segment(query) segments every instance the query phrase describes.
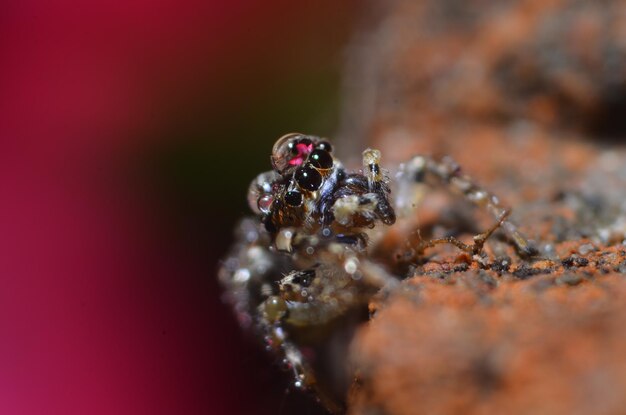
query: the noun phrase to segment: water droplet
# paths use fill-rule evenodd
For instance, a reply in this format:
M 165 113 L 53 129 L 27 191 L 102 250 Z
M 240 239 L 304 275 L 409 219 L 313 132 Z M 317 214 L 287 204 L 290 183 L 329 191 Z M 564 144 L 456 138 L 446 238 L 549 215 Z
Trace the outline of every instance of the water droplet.
M 240 268 L 234 273 L 233 280 L 238 283 L 244 283 L 248 281 L 251 275 L 249 270 L 245 268 Z

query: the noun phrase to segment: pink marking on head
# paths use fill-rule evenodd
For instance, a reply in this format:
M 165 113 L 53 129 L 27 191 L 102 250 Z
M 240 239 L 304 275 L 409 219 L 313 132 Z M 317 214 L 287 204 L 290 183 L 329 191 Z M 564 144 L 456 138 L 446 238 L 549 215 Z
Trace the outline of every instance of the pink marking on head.
M 303 164 L 304 160 L 313 150 L 313 144 L 299 143 L 295 145 L 298 154 L 296 156 L 289 160 L 289 165 L 299 165 Z
M 301 155 L 308 154 L 312 152 L 313 146 L 312 144 L 308 144 L 298 143 L 300 144 L 296 144 L 296 149 L 298 150 L 299 156 Z

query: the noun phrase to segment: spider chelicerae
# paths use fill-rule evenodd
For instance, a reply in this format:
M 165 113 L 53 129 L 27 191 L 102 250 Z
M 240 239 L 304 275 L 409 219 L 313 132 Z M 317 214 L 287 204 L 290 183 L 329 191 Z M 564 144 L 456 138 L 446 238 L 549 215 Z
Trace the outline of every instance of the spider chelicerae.
M 533 255 L 534 249 L 508 219 L 509 210 L 503 207 L 496 196 L 480 187 L 448 157 L 439 161 L 425 156 L 416 156 L 400 166 L 393 182 L 380 166 L 381 152 L 367 148 L 362 155 L 362 171 L 348 172 L 333 154 L 332 144 L 318 137 L 293 132 L 280 138 L 273 147 L 271 157 L 272 170 L 261 174 L 252 181 L 248 193 L 248 202 L 256 217 L 244 219 L 237 228 L 237 241 L 219 271 L 219 279 L 242 326 L 251 328 L 261 335 L 268 349 L 275 351 L 285 367 L 293 373 L 294 387 L 312 391 L 331 412 L 341 413 L 345 393 L 351 380 L 350 370 L 345 368 L 346 341 L 357 324 L 368 319 L 368 302 L 382 289 L 391 289 L 404 276 L 395 276 L 369 255 L 381 237 L 382 230 L 396 223 L 396 215 L 408 215 L 421 196 L 424 183 L 441 183 L 462 194 L 466 199 L 490 212 L 496 219 L 493 226 L 474 237 L 470 245 L 451 236 L 418 242 L 402 259 L 406 261 L 418 260 L 426 249 L 441 244 L 451 244 L 473 256 L 482 254 L 484 243 L 496 229 L 502 228 L 521 256 Z M 395 196 L 393 200 L 390 185 L 394 186 Z

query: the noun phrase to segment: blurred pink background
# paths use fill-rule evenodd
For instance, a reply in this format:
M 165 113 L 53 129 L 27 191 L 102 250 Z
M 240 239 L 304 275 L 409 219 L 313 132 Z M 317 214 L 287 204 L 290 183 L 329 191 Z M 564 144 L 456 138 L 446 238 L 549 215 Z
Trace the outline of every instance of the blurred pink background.
M 218 262 L 231 240 L 231 229 L 236 218 L 247 213 L 244 193 L 253 175 L 269 167 L 267 155 L 275 138 L 292 130 L 331 134 L 337 123 L 339 77 L 343 50 L 358 14 L 357 1 L 337 2 L 326 0 L 306 5 L 288 0 L 223 2 L 213 1 L 93 1 L 89 2 L 9 0 L 0 4 L 0 137 L 3 146 L 0 155 L 0 283 L 0 414 L 248 414 L 301 413 L 308 400 L 285 393 L 287 380 L 278 375 L 267 356 L 241 334 L 228 310 L 221 304 L 214 274 Z

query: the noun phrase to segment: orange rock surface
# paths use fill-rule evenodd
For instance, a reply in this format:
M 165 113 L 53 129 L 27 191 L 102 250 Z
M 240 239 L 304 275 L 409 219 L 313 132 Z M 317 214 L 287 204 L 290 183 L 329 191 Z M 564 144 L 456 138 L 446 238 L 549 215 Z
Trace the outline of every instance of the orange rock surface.
M 493 237 L 486 250 L 487 258 L 482 264 L 446 246 L 430 251 L 424 261 L 408 268 L 413 276 L 403 282 L 400 289 L 371 303 L 375 317 L 361 328 L 352 344 L 351 363 L 357 374 L 350 394 L 348 413 L 356 415 L 461 414 L 622 414 L 626 408 L 626 182 L 626 1 L 585 2 L 532 0 L 487 2 L 393 0 L 380 7 L 354 42 L 346 75 L 346 98 L 339 150 L 362 145 L 380 147 L 386 166 L 406 160 L 408 154 L 451 155 L 469 174 L 513 208 L 513 219 L 537 246 L 540 254 L 534 259 L 520 259 L 502 237 Z M 380 256 L 391 267 L 397 267 L 392 255 L 419 228 L 423 238 L 454 231 L 462 238 L 472 237 L 472 229 L 454 225 L 455 218 L 476 215 L 479 226 L 488 226 L 491 219 L 446 193 L 434 192 L 431 201 L 441 197 L 445 203 L 427 202 L 415 213 L 414 227 L 389 234 Z

